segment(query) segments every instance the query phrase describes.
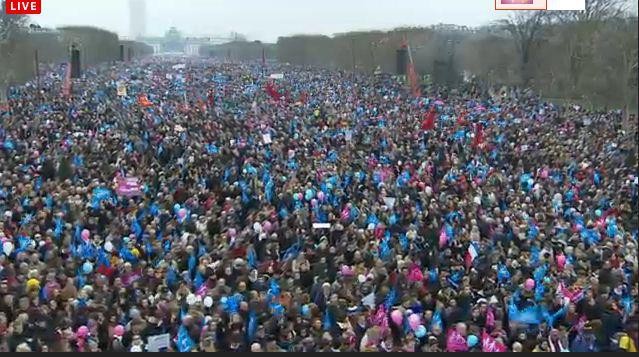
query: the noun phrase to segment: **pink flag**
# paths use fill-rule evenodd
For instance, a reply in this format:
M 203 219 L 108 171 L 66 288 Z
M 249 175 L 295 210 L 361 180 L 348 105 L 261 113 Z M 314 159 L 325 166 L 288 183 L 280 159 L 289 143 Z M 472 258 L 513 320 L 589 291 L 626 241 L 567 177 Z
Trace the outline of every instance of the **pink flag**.
M 350 211 L 348 207 L 345 207 L 341 212 L 341 220 L 343 221 L 347 221 L 349 219 L 350 215 Z
M 208 290 L 208 288 L 206 284 L 202 284 L 197 290 L 196 292 L 196 296 L 203 297 L 207 294 Z
M 467 343 L 465 338 L 458 332 L 454 329 L 450 329 L 448 333 L 447 338 L 447 352 L 464 352 L 468 351 Z
M 577 291 L 573 291 L 570 289 L 566 288 L 562 281 L 560 282 L 557 288 L 557 293 L 568 299 L 572 302 L 574 303 L 579 301 L 580 300 L 584 297 L 584 293 L 583 289 L 578 289 Z
M 411 282 L 418 282 L 423 280 L 423 274 L 417 264 L 413 264 L 409 272 L 408 276 L 408 280 Z
M 492 307 L 489 307 L 487 311 L 486 320 L 486 326 L 492 329 L 495 325 L 495 318 L 494 313 Z
M 389 326 L 388 321 L 388 315 L 386 312 L 385 305 L 381 304 L 375 314 L 372 318 L 371 320 L 373 324 L 379 326 L 381 332 L 382 332 L 383 335 L 387 330 Z
M 506 352 L 507 350 L 506 346 L 503 344 L 498 342 L 484 330 L 482 333 L 482 351 L 485 352 Z
M 439 239 L 439 247 L 442 248 L 447 245 L 448 241 L 448 237 L 444 228 L 444 227 L 441 228 Z

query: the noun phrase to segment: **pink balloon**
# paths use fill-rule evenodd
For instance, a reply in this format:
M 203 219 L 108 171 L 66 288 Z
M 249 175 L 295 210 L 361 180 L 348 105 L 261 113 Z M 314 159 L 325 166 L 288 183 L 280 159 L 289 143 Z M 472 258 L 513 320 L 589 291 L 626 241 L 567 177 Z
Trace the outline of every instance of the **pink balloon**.
M 237 233 L 235 228 L 230 228 L 228 231 L 229 236 L 231 237 L 235 237 Z
M 559 268 L 562 269 L 565 267 L 566 259 L 565 255 L 561 254 L 556 257 L 556 261 Z
M 88 229 L 84 229 L 83 231 L 82 229 L 81 235 L 82 239 L 86 241 L 89 239 L 90 235 L 90 231 Z
M 118 325 L 114 327 L 114 335 L 120 337 L 124 335 L 125 330 L 123 326 L 122 325 Z
M 341 270 L 340 269 L 342 276 L 347 277 L 352 277 L 354 274 L 353 269 L 350 267 L 346 265 L 342 265 Z
M 341 219 L 345 221 L 346 220 L 349 218 L 350 214 L 350 209 L 349 211 L 348 207 L 346 207 L 342 210 L 341 215 Z
M 403 317 L 402 313 L 398 310 L 395 310 L 391 312 L 391 318 L 393 322 L 395 325 L 400 326 L 402 325 Z
M 312 199 L 311 201 L 311 205 L 312 207 L 316 207 L 318 203 L 317 199 Z
M 267 232 L 268 233 L 270 233 L 272 228 L 272 225 L 270 221 L 264 221 L 262 224 L 263 230 Z
M 535 281 L 532 279 L 530 278 L 526 280 L 524 284 L 524 288 L 529 291 L 531 291 L 535 286 Z
M 446 233 L 444 229 L 442 229 L 440 233 L 439 240 L 439 247 L 442 248 L 447 245 L 448 241 L 448 238 Z
M 317 196 L 317 198 L 321 201 L 323 201 L 325 197 L 325 196 L 324 192 L 320 191 L 318 191 Z
M 412 330 L 416 330 L 419 326 L 421 323 L 421 319 L 419 315 L 413 313 L 413 314 L 410 315 L 408 319 L 409 325 Z
M 88 327 L 83 325 L 84 326 L 80 326 L 77 331 L 76 334 L 78 337 L 87 337 L 89 333 L 89 331 Z
M 185 208 L 181 208 L 178 212 L 178 217 L 181 219 L 185 218 L 187 213 L 187 210 Z
M 408 278 L 410 282 L 418 282 L 423 280 L 424 279 L 423 274 L 420 269 L 418 265 L 414 264 L 411 268 L 408 275 Z

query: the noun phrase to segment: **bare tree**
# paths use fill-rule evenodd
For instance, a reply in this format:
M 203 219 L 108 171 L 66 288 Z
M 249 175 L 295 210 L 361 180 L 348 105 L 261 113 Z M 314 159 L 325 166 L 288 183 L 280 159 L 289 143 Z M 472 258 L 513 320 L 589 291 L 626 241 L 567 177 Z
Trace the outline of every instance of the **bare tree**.
M 623 17 L 628 14 L 634 1 L 630 0 L 585 0 L 585 11 L 555 11 L 553 16 L 563 22 L 578 22 L 599 21 L 611 18 Z
M 516 48 L 520 58 L 520 74 L 523 86 L 528 86 L 531 80 L 530 65 L 531 53 L 542 34 L 544 25 L 549 18 L 547 12 L 543 11 L 516 11 L 507 19 L 498 22 L 512 37 L 515 43 Z
M 4 10 L 5 6 L 5 0 L 1 0 L 0 6 L 0 68 L 9 68 L 8 63 L 15 49 L 16 43 L 16 37 L 19 31 L 26 25 L 27 17 L 22 15 L 7 15 Z M 6 90 L 11 80 L 11 70 L 6 70 L 1 72 L 0 73 L 0 102 L 6 101 Z
M 566 41 L 566 46 L 568 54 L 570 82 L 573 92 L 578 88 L 584 72 L 584 67 L 589 60 L 594 56 L 593 52 L 594 44 L 594 34 L 598 33 L 608 20 L 615 19 L 621 19 L 627 15 L 631 6 L 631 1 L 627 0 L 586 0 L 584 11 L 558 11 L 552 16 L 559 21 L 559 26 L 567 27 L 563 34 Z

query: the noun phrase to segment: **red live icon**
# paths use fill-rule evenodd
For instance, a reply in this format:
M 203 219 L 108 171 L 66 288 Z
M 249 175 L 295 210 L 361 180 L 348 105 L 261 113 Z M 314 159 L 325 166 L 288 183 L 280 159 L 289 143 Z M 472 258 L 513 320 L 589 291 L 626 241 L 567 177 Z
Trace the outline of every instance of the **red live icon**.
M 5 10 L 6 14 L 27 15 L 37 14 L 41 14 L 41 0 L 32 0 L 28 1 L 22 0 L 6 0 L 5 6 Z

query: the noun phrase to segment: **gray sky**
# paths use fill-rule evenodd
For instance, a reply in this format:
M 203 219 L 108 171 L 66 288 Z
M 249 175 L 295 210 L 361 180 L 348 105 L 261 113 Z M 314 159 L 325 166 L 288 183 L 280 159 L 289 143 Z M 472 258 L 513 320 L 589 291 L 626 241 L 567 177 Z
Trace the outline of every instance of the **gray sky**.
M 213 35 L 228 36 L 232 30 L 244 34 L 249 40 L 276 41 L 278 36 L 303 33 L 330 34 L 355 30 L 384 29 L 407 25 L 428 25 L 442 23 L 475 26 L 485 24 L 506 15 L 503 11 L 494 11 L 494 0 L 273 0 L 269 1 L 251 0 L 147 0 L 147 35 L 162 35 L 171 26 L 175 26 L 184 33 L 190 35 Z M 114 31 L 123 36 L 129 36 L 129 0 L 42 0 L 42 14 L 33 17 L 33 21 L 43 26 L 53 27 L 63 25 L 91 25 Z

